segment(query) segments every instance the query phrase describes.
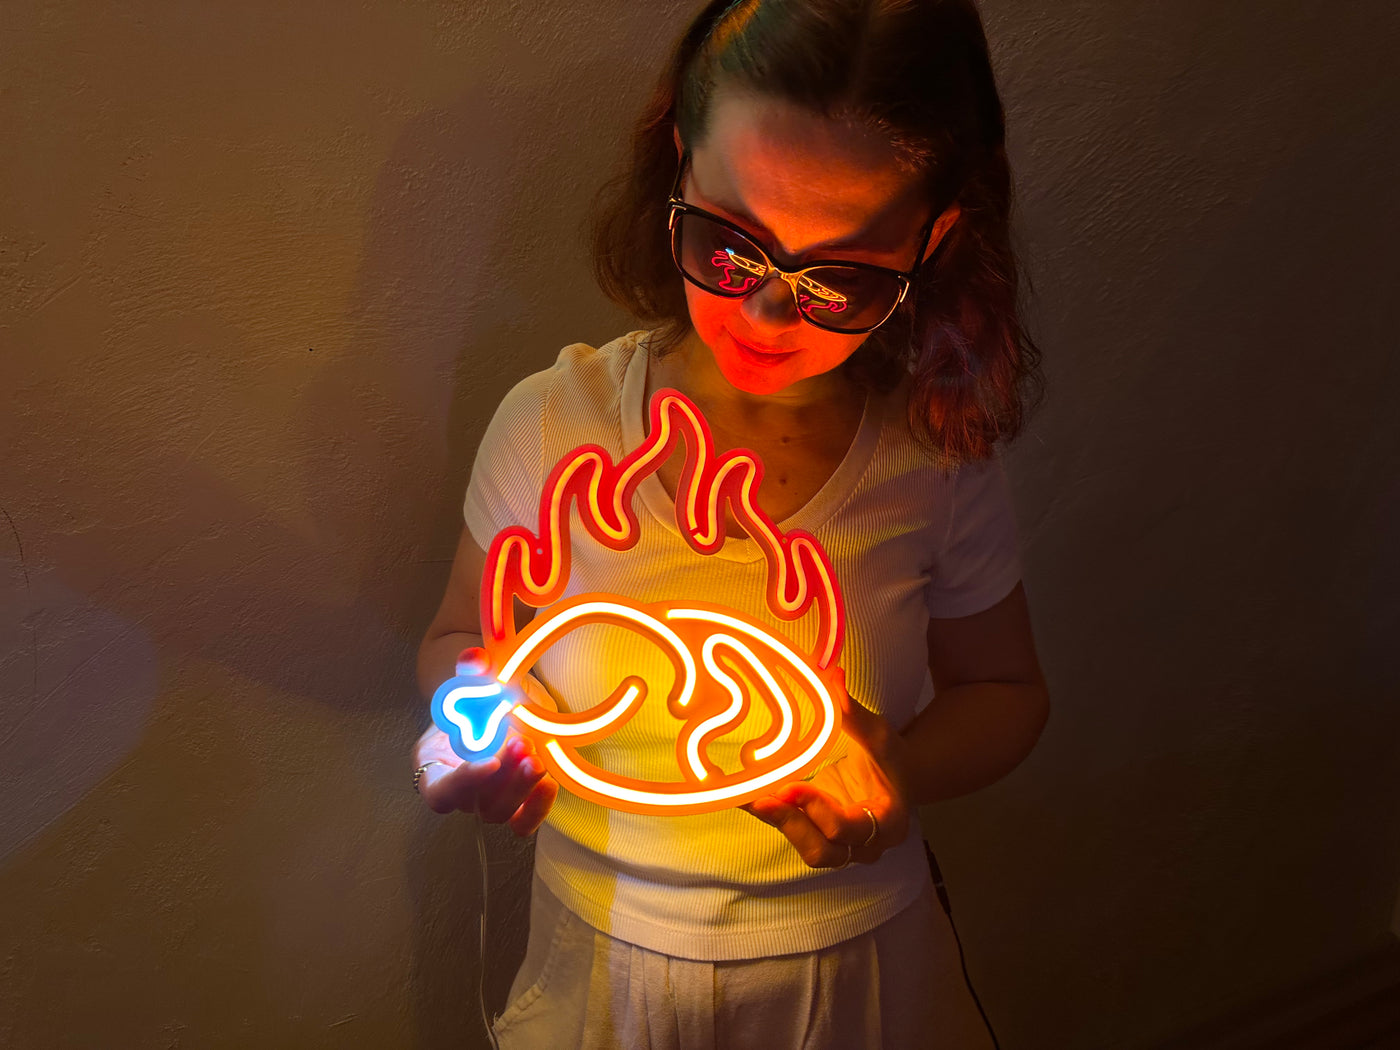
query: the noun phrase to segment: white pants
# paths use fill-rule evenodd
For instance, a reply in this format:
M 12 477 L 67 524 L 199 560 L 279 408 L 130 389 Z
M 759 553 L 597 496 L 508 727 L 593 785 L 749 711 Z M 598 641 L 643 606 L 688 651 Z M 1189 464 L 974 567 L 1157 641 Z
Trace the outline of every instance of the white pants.
M 815 952 L 752 960 L 705 962 L 674 958 L 618 940 L 592 928 L 564 907 L 536 875 L 533 880 L 527 955 L 512 985 L 509 1006 L 494 1024 L 501 1050 L 719 1050 L 989 1050 L 992 1044 L 964 982 L 949 921 L 936 904 L 931 884 L 911 906 L 868 933 Z

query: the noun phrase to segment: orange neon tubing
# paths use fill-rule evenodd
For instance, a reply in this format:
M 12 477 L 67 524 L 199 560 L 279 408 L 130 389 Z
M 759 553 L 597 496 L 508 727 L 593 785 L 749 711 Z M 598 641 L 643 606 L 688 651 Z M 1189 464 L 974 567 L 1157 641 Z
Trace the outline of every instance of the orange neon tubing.
M 562 633 L 587 623 L 612 623 L 646 635 L 668 655 L 673 673 L 664 697 L 669 713 L 682 722 L 675 748 L 681 780 L 656 782 L 626 777 L 593 766 L 577 750 L 612 734 L 646 702 L 652 687 L 635 675 L 624 676 L 607 699 L 582 712 L 560 713 L 523 700 L 495 713 L 534 742 L 547 769 L 570 792 L 612 808 L 659 815 L 704 812 L 737 806 L 811 772 L 834 746 L 840 726 L 837 667 L 845 632 L 844 606 L 830 559 L 814 536 L 804 530 L 781 531 L 754 500 L 764 469 L 753 451 L 735 448 L 717 457 L 708 425 L 696 406 L 676 390 L 662 388 L 650 399 L 648 440 L 615 465 L 599 445 L 582 445 L 560 459 L 545 482 L 539 505 L 538 533 L 517 525 L 498 532 L 488 552 L 480 593 L 488 665 L 474 681 L 498 683 L 512 696 L 542 651 Z M 767 626 L 733 610 L 707 603 L 674 601 L 638 605 L 617 594 L 592 593 L 559 601 L 570 576 L 570 501 L 591 537 L 613 551 L 624 552 L 637 543 L 640 528 L 632 503 L 638 485 L 668 459 L 679 440 L 685 443 L 685 459 L 675 502 L 678 530 L 699 556 L 712 555 L 724 545 L 726 505 L 765 554 L 768 607 L 782 620 L 795 620 L 816 606 L 819 630 L 813 651 L 802 652 Z M 728 773 L 707 755 L 708 745 L 743 723 L 756 697 L 768 707 L 770 724 L 760 737 L 741 746 L 742 769 Z M 516 598 L 536 608 L 551 607 L 517 634 L 511 609 Z M 813 714 L 804 723 L 793 703 L 800 693 Z M 774 670 L 799 686 L 790 697 Z M 488 738 L 469 728 L 462 739 L 472 743 Z M 460 693 L 480 693 L 482 686 L 458 685 Z

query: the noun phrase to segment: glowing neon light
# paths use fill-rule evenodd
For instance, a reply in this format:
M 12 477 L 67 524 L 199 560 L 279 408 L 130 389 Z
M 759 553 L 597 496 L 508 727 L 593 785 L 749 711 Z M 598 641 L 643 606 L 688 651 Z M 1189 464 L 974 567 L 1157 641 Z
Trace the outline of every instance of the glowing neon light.
M 730 249 L 718 249 L 711 258 L 712 265 L 724 271 L 724 278 L 718 286 L 727 290 L 743 292 L 749 290 L 758 283 L 758 276 L 767 271 L 766 264 L 747 259 Z M 741 268 L 747 272 L 740 280 L 736 280 L 735 268 Z
M 835 742 L 841 719 L 831 686 L 844 637 L 845 611 L 830 560 L 813 535 L 797 529 L 784 533 L 755 502 L 763 465 L 752 451 L 737 448 L 716 456 L 709 427 L 695 405 L 675 390 L 660 390 L 650 399 L 648 440 L 614 466 L 607 452 L 594 444 L 579 447 L 555 464 L 541 494 L 538 532 L 515 526 L 496 535 L 488 553 L 481 592 L 486 651 L 476 650 L 434 697 L 434 714 L 460 754 L 481 757 L 507 727 L 533 739 L 543 763 L 564 788 L 600 804 L 633 812 L 676 815 L 727 808 L 754 799 L 777 783 L 800 778 L 814 769 Z M 585 594 L 561 601 L 569 576 L 571 500 L 590 536 L 612 550 L 625 553 L 640 537 L 632 502 L 636 487 L 668 458 L 679 440 L 686 454 L 675 501 L 677 526 L 689 545 L 703 556 L 723 547 L 727 507 L 765 554 L 768 608 L 781 619 L 794 620 L 815 607 L 818 617 L 817 643 L 811 653 L 801 652 L 769 627 L 729 609 L 693 602 L 637 604 L 613 594 Z M 604 700 L 582 711 L 549 711 L 526 699 L 519 684 L 541 654 L 564 633 L 586 624 L 608 623 L 647 636 L 669 660 L 673 675 L 664 696 L 668 712 L 682 723 L 676 742 L 677 781 L 645 781 L 598 768 L 580 756 L 577 749 L 613 735 L 637 713 L 653 689 L 635 674 L 624 677 Z M 709 754 L 709 745 L 744 725 L 757 695 L 771 715 L 766 730 L 740 747 L 739 769 L 723 769 Z M 511 613 L 515 598 L 547 611 L 516 633 Z M 773 671 L 783 667 L 797 690 L 790 696 Z M 794 705 L 800 698 L 813 712 L 804 724 Z
M 804 290 L 798 293 L 798 307 L 808 311 L 820 309 L 828 310 L 831 314 L 840 313 L 846 310 L 848 303 L 847 298 L 831 291 L 829 295 L 824 295 L 820 297 L 828 301 L 819 302 Z
M 466 760 L 482 760 L 497 752 L 504 742 L 508 725 L 506 720 L 516 706 L 517 690 L 485 674 L 488 664 L 485 658 L 473 659 L 473 650 L 468 650 L 458 662 L 457 675 L 438 686 L 431 702 L 431 712 L 435 723 L 448 737 L 455 752 Z
M 587 531 L 599 542 L 621 553 L 636 544 L 640 528 L 631 502 L 638 484 L 668 458 L 678 439 L 685 441 L 686 453 L 676 505 L 677 526 L 691 547 L 704 556 L 721 549 L 725 536 L 725 503 L 763 552 L 767 563 L 769 608 L 782 619 L 798 619 L 815 603 L 820 617 L 820 648 L 812 655 L 822 669 L 831 666 L 841 649 L 845 626 L 844 608 L 829 559 L 813 535 L 800 529 L 782 533 L 753 499 L 764 469 L 754 452 L 735 448 L 716 458 L 709 427 L 695 406 L 676 390 L 661 389 L 650 399 L 650 436 L 614 467 L 605 449 L 586 444 L 559 460 L 546 481 L 540 503 L 538 534 L 516 525 L 496 535 L 488 554 L 482 590 L 482 615 L 489 652 L 509 647 L 513 628 L 509 599 L 514 596 L 539 609 L 560 599 L 570 573 L 569 499 L 574 501 Z

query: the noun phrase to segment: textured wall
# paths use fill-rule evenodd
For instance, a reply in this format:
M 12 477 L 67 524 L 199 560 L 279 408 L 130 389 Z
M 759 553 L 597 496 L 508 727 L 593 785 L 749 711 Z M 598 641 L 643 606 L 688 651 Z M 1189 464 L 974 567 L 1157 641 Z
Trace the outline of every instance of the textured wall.
M 601 342 L 631 327 L 589 284 L 578 224 L 668 41 L 695 5 L 600 3 L 16 3 L 0 27 L 0 562 L 0 1046 L 13 1047 L 479 1046 L 474 1003 L 476 863 L 467 820 L 431 816 L 407 791 L 407 747 L 426 719 L 412 688 L 412 652 L 442 589 L 474 445 L 501 393 L 573 340 Z M 1392 403 L 1400 374 L 1387 315 L 1396 283 L 1393 121 L 1397 17 L 1391 4 L 1043 3 L 985 3 L 1006 100 L 1052 396 L 1012 458 L 1034 618 L 1056 708 L 1037 753 L 1002 784 L 928 812 L 977 986 L 1008 1049 L 1143 1047 L 1256 995 L 1344 962 L 1388 938 L 1400 861 L 1395 648 L 1400 445 Z M 528 851 L 488 828 L 493 895 L 486 1000 L 499 1009 L 522 948 Z

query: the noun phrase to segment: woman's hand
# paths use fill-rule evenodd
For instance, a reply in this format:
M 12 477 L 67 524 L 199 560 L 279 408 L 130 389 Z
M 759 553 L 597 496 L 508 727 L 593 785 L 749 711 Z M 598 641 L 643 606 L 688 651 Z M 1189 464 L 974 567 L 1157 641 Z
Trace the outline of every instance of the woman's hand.
M 453 751 L 447 735 L 434 726 L 420 738 L 414 749 L 414 768 L 430 762 L 442 763 L 427 766 L 419 780 L 419 792 L 432 810 L 442 814 L 458 810 L 478 813 L 488 823 L 508 823 L 516 835 L 524 838 L 536 831 L 547 815 L 558 793 L 558 783 L 546 773 L 531 741 L 510 728 L 500 752 L 482 761 L 464 761 Z M 544 689 L 527 678 L 526 691 L 535 702 L 557 707 Z
M 873 863 L 884 851 L 900 844 L 909 834 L 909 808 L 906 792 L 907 744 L 883 717 L 863 707 L 842 688 L 834 692 L 842 708 L 843 730 L 852 740 L 848 755 L 819 771 L 810 781 L 792 781 L 742 807 L 784 833 L 809 867 L 840 868 L 850 861 Z

